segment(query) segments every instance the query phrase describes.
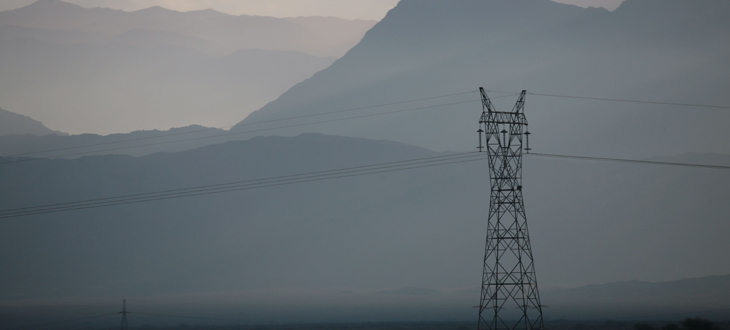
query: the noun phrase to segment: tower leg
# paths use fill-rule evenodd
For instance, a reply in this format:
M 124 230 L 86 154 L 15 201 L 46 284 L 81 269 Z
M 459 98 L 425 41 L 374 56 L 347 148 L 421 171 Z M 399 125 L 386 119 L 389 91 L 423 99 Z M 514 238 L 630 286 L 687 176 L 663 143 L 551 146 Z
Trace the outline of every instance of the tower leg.
M 484 90 L 480 89 L 482 96 L 483 112 L 479 122 L 480 130 L 484 132 L 486 142 L 483 146 L 488 154 L 490 181 L 490 200 L 479 311 L 478 330 L 521 330 L 544 329 L 544 325 L 526 218 L 522 192 L 522 163 L 523 139 L 526 135 L 527 122 L 523 111 L 525 90 L 520 96 L 512 112 L 496 112 Z M 480 132 L 480 147 L 482 143 Z
M 126 330 L 128 329 L 127 316 L 128 313 L 126 309 L 126 299 L 123 299 L 123 308 L 122 312 L 119 313 L 122 314 L 121 324 L 120 329 L 122 330 Z

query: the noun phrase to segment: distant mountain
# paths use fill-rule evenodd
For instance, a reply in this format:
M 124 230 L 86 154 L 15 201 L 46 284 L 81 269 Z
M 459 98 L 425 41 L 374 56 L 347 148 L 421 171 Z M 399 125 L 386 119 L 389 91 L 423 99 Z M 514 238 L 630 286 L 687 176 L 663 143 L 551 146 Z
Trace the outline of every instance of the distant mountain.
M 117 154 L 140 156 L 160 152 L 175 152 L 197 148 L 211 144 L 243 139 L 250 136 L 250 134 L 232 134 L 225 130 L 195 125 L 179 128 L 175 128 L 165 131 L 139 131 L 123 134 L 98 135 L 94 134 L 82 134 L 78 135 L 58 134 L 40 136 L 36 135 L 12 135 L 0 136 L 0 156 L 45 158 L 43 157 L 76 158 L 90 155 Z
M 722 0 L 626 0 L 616 11 L 560 4 L 547 0 L 403 0 L 347 54 L 330 67 L 293 87 L 276 100 L 248 116 L 242 123 L 249 123 L 473 91 L 482 86 L 490 90 L 518 93 L 523 89 L 533 93 L 730 106 L 730 94 L 724 92 L 730 84 L 730 67 L 726 62 L 730 55 L 730 20 L 730 2 Z M 723 127 L 730 119 L 728 111 L 679 106 L 586 100 L 527 95 L 526 109 L 533 137 L 533 148 L 546 152 L 631 157 L 674 154 L 693 151 L 729 153 L 730 132 Z M 335 118 L 448 104 L 441 107 L 275 131 L 281 136 L 309 132 L 393 140 L 438 150 L 471 150 L 475 147 L 476 125 L 481 109 L 478 94 L 461 95 L 348 112 Z M 489 92 L 498 110 L 511 110 L 517 96 Z
M 0 48 L 0 76 L 5 87 L 0 92 L 0 96 L 8 107 L 24 109 L 23 114 L 39 119 L 54 127 L 73 134 L 90 133 L 106 134 L 142 130 L 164 129 L 199 124 L 212 127 L 223 127 L 273 99 L 293 85 L 330 65 L 336 59 L 317 57 L 298 52 L 251 49 L 240 50 L 225 57 L 214 57 L 180 46 L 155 45 L 156 33 L 147 34 L 143 31 L 133 31 L 115 38 L 123 42 L 73 45 L 61 45 L 28 39 L 18 39 L 1 42 L 5 47 Z M 126 42 L 131 38 L 148 38 L 145 45 L 131 46 Z
M 627 315 L 644 316 L 649 311 L 668 313 L 676 313 L 676 317 L 688 317 L 695 316 L 693 312 L 719 311 L 730 306 L 730 275 L 693 278 L 662 282 L 631 281 L 625 282 L 616 282 L 598 285 L 590 285 L 572 289 L 548 292 L 542 295 L 542 302 L 550 307 L 545 312 L 555 312 L 560 314 L 553 316 L 587 317 L 608 318 L 619 315 Z
M 0 223 L 0 300 L 79 296 L 93 297 L 171 295 L 221 291 L 280 290 L 392 290 L 396 288 L 431 288 L 445 295 L 420 295 L 446 305 L 471 310 L 473 293 L 466 300 L 446 294 L 454 288 L 470 288 L 480 284 L 488 202 L 488 180 L 484 161 L 325 180 L 317 175 L 302 183 L 223 193 L 4 219 Z M 725 170 L 618 163 L 603 163 L 525 156 L 524 192 L 536 269 L 541 287 L 561 287 L 632 280 L 659 281 L 730 273 L 728 230 L 730 174 Z M 0 158 L 0 210 L 271 178 L 285 179 L 287 175 L 325 171 L 448 154 L 388 141 L 306 134 L 296 137 L 260 137 L 208 146 L 176 153 L 160 153 L 139 157 L 115 155 L 13 162 L 15 158 Z M 405 299 L 425 289 L 402 289 L 377 299 Z M 694 162 L 701 156 L 690 154 L 666 159 L 675 162 Z M 713 155 L 719 163 L 730 165 L 730 156 Z M 545 305 L 559 306 L 560 294 L 550 303 L 546 292 Z
M 640 322 L 665 321 L 675 321 L 690 317 L 701 317 L 713 320 L 724 320 L 727 316 L 727 311 L 730 306 L 730 275 L 719 275 L 688 278 L 683 279 L 657 282 L 645 281 L 626 281 L 587 285 L 569 289 L 554 289 L 541 287 L 540 296 L 543 307 L 543 315 L 551 323 L 557 320 L 611 320 L 629 325 Z M 478 286 L 471 289 L 449 292 L 450 295 L 459 296 L 476 301 L 479 291 Z
M 551 298 L 555 299 L 559 298 L 566 299 L 570 298 L 574 301 L 590 299 L 591 300 L 619 300 L 628 301 L 655 300 L 667 302 L 667 299 L 676 301 L 701 298 L 707 300 L 708 304 L 715 303 L 719 300 L 727 301 L 730 296 L 730 275 L 693 278 L 662 282 L 633 281 L 608 283 L 599 285 L 590 285 L 577 288 L 556 291 L 549 294 Z
M 57 132 L 50 129 L 45 126 L 40 122 L 32 119 L 32 118 L 14 113 L 6 110 L 0 109 L 0 136 L 11 135 L 23 135 L 28 134 L 36 136 L 42 136 L 52 134 L 64 135 L 64 133 Z
M 7 25 L 44 30 L 51 34 L 63 31 L 76 34 L 77 39 L 59 39 L 55 42 L 65 44 L 71 42 L 92 42 L 126 33 L 133 30 L 143 30 L 165 32 L 205 41 L 208 43 L 196 45 L 193 49 L 213 55 L 223 56 L 240 49 L 258 48 L 272 50 L 285 50 L 302 52 L 321 57 L 335 56 L 340 57 L 357 43 L 362 37 L 376 22 L 363 20 L 350 20 L 328 17 L 279 18 L 241 15 L 235 16 L 222 13 L 210 9 L 201 11 L 179 12 L 158 7 L 154 7 L 132 12 L 102 8 L 85 8 L 58 0 L 39 0 L 29 6 L 0 13 L 0 25 Z M 161 45 L 165 45 L 167 41 L 163 40 Z
M 0 13 L 0 97 L 4 106 L 41 121 L 52 127 L 73 134 L 93 133 L 108 134 L 199 125 L 211 127 L 227 127 L 273 100 L 291 87 L 330 65 L 356 43 L 375 22 L 312 17 L 287 19 L 247 16 L 232 16 L 213 11 L 177 12 L 156 7 L 134 12 L 95 8 L 89 9 L 56 0 L 41 0 L 29 6 Z

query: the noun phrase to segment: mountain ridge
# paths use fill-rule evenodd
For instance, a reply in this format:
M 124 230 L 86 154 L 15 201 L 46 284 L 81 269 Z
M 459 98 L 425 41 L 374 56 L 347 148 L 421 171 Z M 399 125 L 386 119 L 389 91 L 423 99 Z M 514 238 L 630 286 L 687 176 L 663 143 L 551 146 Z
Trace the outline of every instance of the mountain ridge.
M 49 129 L 41 122 L 26 116 L 11 112 L 0 108 L 0 139 L 1 139 L 8 135 L 25 135 L 27 134 L 35 136 L 56 135 L 62 136 L 67 134 Z
M 599 284 L 592 284 L 576 288 L 553 291 L 550 295 L 557 296 L 564 296 L 601 297 L 602 299 L 620 297 L 625 298 L 639 298 L 649 296 L 656 298 L 670 296 L 680 299 L 678 293 L 688 294 L 700 296 L 705 296 L 709 294 L 716 295 L 726 295 L 730 294 L 730 274 L 724 275 L 713 275 L 709 276 L 684 278 L 675 280 L 661 281 L 656 282 L 635 280 L 631 281 L 622 281 Z M 675 291 L 667 292 L 667 289 Z
M 244 134 L 237 134 L 231 135 L 225 130 L 197 125 L 168 129 L 166 130 L 133 131 L 129 133 L 104 135 L 88 134 L 70 135 L 66 134 L 50 136 L 25 135 L 21 136 L 15 135 L 0 136 L 0 156 L 9 157 L 17 157 L 21 155 L 36 158 L 76 158 L 91 155 L 99 155 L 120 154 L 134 156 L 142 156 L 162 152 L 177 152 L 232 140 L 239 140 L 250 137 Z
M 0 82 L 4 87 L 0 93 L 6 107 L 26 110 L 21 114 L 31 116 L 71 134 L 88 133 L 104 134 L 185 126 L 193 124 L 216 127 L 228 126 L 239 117 L 271 100 L 296 83 L 329 66 L 335 59 L 318 57 L 295 51 L 249 49 L 238 50 L 224 57 L 211 56 L 190 46 L 198 44 L 205 46 L 205 42 L 169 32 L 139 29 L 115 38 L 101 38 L 89 43 L 78 42 L 71 45 L 53 43 L 36 30 L 13 29 L 0 32 L 4 47 L 0 51 Z M 61 34 L 66 40 L 79 41 L 76 34 Z M 86 120 L 74 120 L 82 117 Z
M 130 12 L 105 8 L 87 8 L 57 0 L 38 1 L 28 6 L 0 13 L 0 24 L 55 30 L 78 30 L 101 33 L 108 37 L 123 33 L 135 27 L 145 29 L 169 31 L 203 39 L 218 44 L 221 49 L 214 52 L 216 54 L 225 54 L 241 48 L 259 48 L 275 50 L 294 50 L 317 56 L 341 56 L 359 40 L 357 36 L 363 34 L 376 22 L 363 20 L 348 20 L 336 18 L 311 17 L 299 18 L 280 18 L 244 15 L 236 16 L 222 13 L 212 10 L 202 10 L 186 12 L 175 11 L 157 6 Z M 274 35 L 266 37 L 255 34 L 268 32 Z M 321 26 L 323 20 L 329 22 L 329 26 Z M 339 31 L 335 33 L 331 32 L 332 27 Z
M 544 292 L 541 296 L 543 303 L 551 307 L 549 311 L 575 318 L 583 317 L 604 318 L 610 318 L 619 315 L 639 315 L 644 314 L 661 316 L 676 315 L 692 316 L 692 311 L 703 311 L 709 315 L 715 315 L 720 316 L 730 305 L 730 275 L 717 275 L 659 282 L 641 281 L 626 281 L 601 284 L 596 284 L 570 289 Z
M 48 125 L 72 134 L 90 133 L 106 134 L 198 125 L 213 127 L 226 127 L 272 100 L 292 86 L 328 66 L 353 46 L 375 22 L 371 21 L 351 21 L 334 18 L 318 18 L 284 19 L 259 16 L 236 16 L 210 11 L 178 12 L 161 8 L 127 12 L 105 8 L 85 8 L 58 0 L 37 2 L 28 6 L 0 13 L 0 96 L 4 107 L 21 110 L 23 114 L 42 121 Z M 260 54 L 268 50 L 269 57 Z
M 704 104 L 730 104 L 730 98 L 720 90 L 728 84 L 727 66 L 720 64 L 730 53 L 726 41 L 730 26 L 722 17 L 728 5 L 717 0 L 652 2 L 656 6 L 666 6 L 666 11 L 631 5 L 638 0 L 628 0 L 613 12 L 602 9 L 588 9 L 542 0 L 503 1 L 412 1 L 404 0 L 367 33 L 361 42 L 333 65 L 294 87 L 239 123 L 246 123 L 313 113 L 321 109 L 344 109 L 406 99 L 415 99 L 476 89 L 480 86 L 493 90 L 622 99 Z M 618 157 L 634 157 L 690 151 L 701 143 L 704 152 L 728 152 L 727 146 L 718 142 L 729 139 L 716 124 L 730 120 L 726 114 L 718 112 L 691 117 L 684 108 L 550 98 L 528 95 L 526 109 L 540 149 L 558 153 L 599 154 Z M 376 117 L 335 125 L 275 131 L 275 135 L 291 135 L 307 132 L 364 137 L 380 137 L 439 150 L 461 150 L 475 138 L 469 133 L 479 116 L 478 96 L 469 96 L 477 104 L 449 106 L 447 111 L 425 112 L 421 115 Z M 694 131 L 684 136 L 662 136 L 665 132 L 680 129 Z M 693 10 L 684 13 L 672 5 L 678 3 Z M 495 104 L 500 109 L 513 106 L 499 99 Z M 561 132 L 580 132 L 580 138 Z M 639 132 L 647 138 L 633 138 Z

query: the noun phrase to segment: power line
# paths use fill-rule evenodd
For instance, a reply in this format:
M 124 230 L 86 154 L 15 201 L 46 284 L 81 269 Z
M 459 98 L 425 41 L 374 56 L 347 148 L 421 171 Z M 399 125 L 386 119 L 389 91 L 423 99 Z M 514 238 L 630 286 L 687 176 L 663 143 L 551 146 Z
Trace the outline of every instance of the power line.
M 723 109 L 730 109 L 730 106 L 708 105 L 699 104 L 681 103 L 667 102 L 655 101 L 633 100 L 621 99 L 578 96 L 552 94 L 530 93 L 526 93 L 529 95 L 549 97 L 565 98 L 578 99 L 595 100 L 602 101 L 621 102 L 634 103 L 646 104 L 667 105 L 677 106 L 692 107 L 708 108 Z M 501 93 L 508 93 L 510 92 L 488 90 L 488 92 Z
M 154 201 L 228 192 L 264 188 L 285 185 L 335 179 L 374 174 L 453 164 L 482 160 L 486 158 L 483 154 L 472 152 L 443 156 L 431 157 L 405 161 L 376 164 L 345 169 L 339 169 L 259 179 L 214 185 L 187 188 L 157 192 L 130 195 L 99 199 L 12 209 L 0 210 L 0 219 L 77 210 Z
M 343 168 L 249 180 L 160 191 L 70 202 L 0 210 L 0 219 L 77 210 L 147 202 L 229 192 L 264 188 L 278 186 L 335 179 L 374 174 L 461 163 L 482 160 L 486 158 L 483 153 L 467 152 L 447 155 Z M 608 158 L 537 153 L 529 153 L 530 156 L 584 160 L 676 166 L 718 169 L 730 169 L 730 166 L 695 164 L 685 163 Z
M 188 141 L 243 134 L 258 132 L 277 129 L 281 129 L 319 124 L 371 117 L 421 110 L 430 109 L 441 107 L 462 104 L 479 102 L 476 100 L 470 100 L 468 101 L 463 101 L 437 105 L 412 108 L 371 114 L 362 115 L 344 118 L 333 119 L 306 123 L 295 124 L 283 126 L 236 132 L 214 135 L 203 137 L 192 138 L 161 142 L 152 143 L 140 145 L 122 147 L 68 154 L 44 157 L 18 159 L 2 162 L 0 164 L 6 164 L 57 158 L 90 154 L 108 151 L 120 150 L 133 148 L 166 144 L 176 143 Z
M 418 110 L 467 103 L 471 101 L 464 101 L 427 107 L 423 107 L 359 116 L 329 120 L 283 126 L 254 130 L 227 133 L 201 137 L 130 146 L 98 150 L 43 157 L 37 157 L 0 162 L 2 164 L 48 159 L 77 156 L 112 151 L 182 142 L 241 134 L 253 133 L 263 131 L 288 128 L 340 121 Z M 258 122 L 245 123 L 236 126 L 245 126 L 297 119 L 334 114 L 407 103 L 468 94 L 476 91 L 463 92 L 394 102 L 348 109 L 323 112 L 319 113 L 275 119 Z M 230 128 L 235 126 L 226 126 L 227 127 L 209 128 L 187 132 L 173 133 L 162 136 L 148 137 L 71 147 L 62 148 L 8 155 L 3 157 L 17 157 L 50 152 L 76 149 L 152 139 L 166 138 L 172 136 L 191 134 L 212 130 Z M 595 100 L 650 104 L 696 107 L 730 109 L 730 106 L 724 106 L 648 101 L 604 98 L 534 93 L 526 93 L 530 95 L 566 98 Z M 491 98 L 495 99 L 515 95 L 515 92 L 498 91 L 490 90 L 487 92 L 511 94 Z
M 316 179 L 294 181 L 294 180 L 278 183 L 265 184 L 249 187 L 240 187 L 211 191 L 182 194 L 178 194 L 166 196 L 158 196 L 151 198 L 101 203 L 96 204 L 62 208 L 30 212 L 21 212 L 0 216 L 0 219 L 59 212 L 86 209 L 138 203 L 179 198 L 213 194 L 237 191 L 264 188 L 285 185 L 335 179 L 372 174 L 384 173 L 389 172 L 444 165 L 468 162 L 482 160 L 480 159 L 467 160 L 448 162 L 437 164 L 425 165 L 408 167 L 404 167 L 396 169 L 377 171 L 366 173 L 333 176 Z
M 112 313 L 93 316 L 74 319 L 67 320 L 48 323 L 32 325 L 18 327 L 8 328 L 2 329 L 5 330 L 12 330 L 32 328 L 41 327 L 66 323 L 79 321 L 86 320 L 103 317 L 114 315 L 118 315 L 120 313 L 116 312 L 118 313 Z
M 90 147 L 123 143 L 144 140 L 169 137 L 173 136 L 190 134 L 214 130 L 225 129 L 240 126 L 246 126 L 297 119 L 320 116 L 332 114 L 350 112 L 354 111 L 402 104 L 443 98 L 462 95 L 466 94 L 475 93 L 475 89 L 474 91 L 462 92 L 422 98 L 400 101 L 340 110 L 330 111 L 298 116 L 288 117 L 255 122 L 245 123 L 238 125 L 202 129 L 186 132 L 174 133 L 163 136 L 159 136 L 138 138 L 94 144 L 45 150 L 8 155 L 3 157 L 18 157 L 41 153 L 77 149 Z M 111 151 L 109 150 L 102 150 L 93 152 Z M 64 157 L 63 156 L 52 156 L 54 157 Z M 205 138 L 209 137 L 200 137 L 200 139 Z M 216 137 L 224 135 L 217 135 Z
M 580 156 L 564 155 L 555 154 L 537 153 L 529 153 L 528 156 L 546 157 L 557 158 L 573 159 L 584 160 L 605 161 L 627 163 L 647 164 L 654 165 L 667 165 L 671 166 L 694 167 L 700 168 L 721 169 L 730 169 L 730 166 L 716 165 L 695 164 L 687 163 L 669 162 L 659 161 L 637 160 L 613 158 L 597 157 Z
M 308 178 L 318 175 L 357 170 L 377 168 L 385 166 L 426 161 L 437 161 L 474 153 L 461 153 L 457 154 L 421 158 L 415 159 L 382 163 L 335 169 L 271 177 L 217 184 L 166 190 L 153 192 L 94 199 L 73 202 L 50 204 L 38 207 L 30 207 L 18 208 L 0 211 L 0 213 L 11 211 L 15 211 L 36 209 L 42 207 L 73 206 L 77 206 L 81 203 L 97 202 L 114 201 L 122 198 L 126 199 L 129 198 L 163 194 L 200 191 L 200 189 L 219 188 L 229 188 L 235 185 L 262 183 L 271 182 L 272 180 L 298 178 Z
M 572 96 L 549 94 L 527 93 L 530 95 L 538 96 L 555 97 L 563 98 L 582 99 L 592 100 L 607 101 L 611 101 L 633 103 L 649 104 L 664 105 L 681 106 L 690 107 L 711 108 L 720 109 L 730 109 L 730 106 L 707 105 L 699 104 L 678 103 L 668 102 L 648 101 L 619 99 L 590 97 Z

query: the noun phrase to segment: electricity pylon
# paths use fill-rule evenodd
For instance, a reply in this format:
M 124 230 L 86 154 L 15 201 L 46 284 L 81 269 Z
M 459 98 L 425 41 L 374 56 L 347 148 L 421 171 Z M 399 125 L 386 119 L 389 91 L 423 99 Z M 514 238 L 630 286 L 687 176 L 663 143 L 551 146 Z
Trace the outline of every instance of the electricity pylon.
M 120 329 L 122 330 L 126 330 L 128 329 L 127 316 L 128 313 L 126 309 L 126 299 L 123 299 L 123 310 L 119 313 L 123 315 L 122 316 Z
M 524 109 L 526 91 L 522 91 L 516 104 L 511 112 L 496 112 L 484 89 L 480 88 L 483 110 L 479 123 L 479 151 L 487 150 L 491 189 L 479 313 L 478 330 L 521 330 L 544 329 L 543 319 L 526 219 L 522 190 L 522 150 L 529 151 L 529 135 Z

